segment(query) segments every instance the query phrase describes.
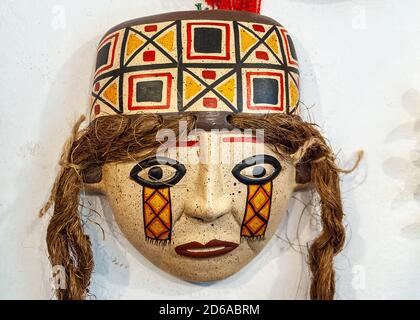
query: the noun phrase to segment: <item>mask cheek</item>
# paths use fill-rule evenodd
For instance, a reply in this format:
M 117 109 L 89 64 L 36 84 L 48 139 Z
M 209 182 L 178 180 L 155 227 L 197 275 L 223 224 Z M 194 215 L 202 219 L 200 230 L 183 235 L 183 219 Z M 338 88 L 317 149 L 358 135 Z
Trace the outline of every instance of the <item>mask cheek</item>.
M 143 215 L 145 236 L 147 241 L 168 242 L 171 240 L 172 224 L 172 207 L 170 193 L 170 188 L 152 189 L 154 188 L 144 187 L 142 197 Z
M 271 181 L 261 185 L 247 185 L 247 195 L 244 216 L 241 227 L 241 237 L 249 239 L 260 239 L 264 238 L 269 220 L 272 200 L 272 183 Z

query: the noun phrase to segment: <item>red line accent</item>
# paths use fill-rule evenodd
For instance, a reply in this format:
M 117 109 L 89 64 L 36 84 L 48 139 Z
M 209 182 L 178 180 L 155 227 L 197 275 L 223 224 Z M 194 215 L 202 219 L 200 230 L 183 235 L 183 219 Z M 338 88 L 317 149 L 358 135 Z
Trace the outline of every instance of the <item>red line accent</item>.
M 261 32 L 265 32 L 265 30 L 264 26 L 256 24 L 253 24 L 252 27 L 254 31 Z
M 247 105 L 248 109 L 253 110 L 271 110 L 284 111 L 284 76 L 282 73 L 268 72 L 248 72 L 246 76 L 247 80 Z M 280 93 L 280 97 L 279 106 L 265 105 L 267 106 L 252 106 L 251 101 L 251 92 L 252 88 L 251 83 L 251 76 L 254 76 L 252 75 L 272 76 L 276 76 L 280 78 L 279 85 Z
M 263 51 L 256 51 L 256 58 L 258 59 L 265 60 L 269 60 L 269 57 L 267 53 Z
M 181 141 L 177 142 L 176 147 L 198 147 L 199 145 L 199 141 L 197 140 L 191 140 L 187 141 Z
M 100 106 L 99 105 L 95 105 L 94 110 L 95 115 L 98 115 L 100 112 Z
M 157 25 L 147 25 L 149 26 L 145 26 L 145 32 L 156 32 L 157 30 Z
M 217 100 L 216 98 L 203 98 L 203 106 L 207 108 L 217 108 L 218 105 Z
M 147 110 L 164 109 L 168 109 L 170 106 L 171 95 L 172 83 L 172 74 L 168 72 L 168 73 L 143 74 L 133 75 L 129 77 L 128 81 L 129 81 L 128 104 L 128 110 Z M 166 95 L 167 100 L 166 104 L 162 105 L 152 106 L 133 106 L 133 101 L 134 81 L 135 79 L 144 78 L 152 78 L 154 77 L 167 77 L 167 97 Z
M 100 45 L 99 44 L 97 52 L 99 52 L 100 48 L 107 42 L 113 38 L 115 38 L 115 39 L 112 46 L 112 52 L 111 59 L 110 63 L 97 70 L 95 73 L 95 77 L 100 73 L 101 73 L 109 69 L 113 66 L 114 62 L 116 47 L 118 40 L 119 36 L 119 32 L 115 34 L 110 36 L 104 39 Z
M 214 23 L 210 22 L 206 23 L 202 22 L 204 23 L 187 23 L 187 59 L 192 60 L 202 59 L 213 60 L 230 60 L 230 25 L 226 23 Z M 194 25 L 203 26 L 203 25 L 224 27 L 226 31 L 226 55 L 224 56 L 196 55 L 193 55 L 191 51 L 192 47 L 192 26 Z
M 258 141 L 260 140 L 256 138 L 258 137 L 226 137 L 221 141 L 229 143 L 235 143 L 239 142 L 246 143 L 265 143 L 262 141 Z
M 202 77 L 206 79 L 210 79 L 212 80 L 216 79 L 216 72 L 214 71 L 209 70 L 206 70 L 202 71 Z
M 298 62 L 291 57 L 290 49 L 289 44 L 287 37 L 288 32 L 287 31 L 286 29 L 281 29 L 281 32 L 283 40 L 286 46 L 286 50 L 288 63 L 289 64 L 293 65 L 298 66 Z

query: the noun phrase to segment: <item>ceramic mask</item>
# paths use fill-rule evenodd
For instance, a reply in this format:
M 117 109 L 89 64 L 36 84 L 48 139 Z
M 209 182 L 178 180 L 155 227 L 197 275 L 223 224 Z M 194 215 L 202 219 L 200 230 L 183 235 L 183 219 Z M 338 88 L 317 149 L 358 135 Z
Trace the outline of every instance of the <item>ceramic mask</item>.
M 225 119 L 232 113 L 244 113 L 258 115 L 280 113 L 294 115 L 298 114 L 299 86 L 298 61 L 293 43 L 286 29 L 272 19 L 252 13 L 221 11 L 197 11 L 172 13 L 129 21 L 111 29 L 102 39 L 98 47 L 91 102 L 91 121 L 103 116 L 119 114 L 128 115 L 143 113 L 167 115 L 190 112 L 197 116 L 197 131 L 151 155 L 145 150 L 134 157 L 132 162 L 108 163 L 103 166 L 101 180 L 85 186 L 106 195 L 121 231 L 139 252 L 161 269 L 183 279 L 200 282 L 223 279 L 238 271 L 258 255 L 272 237 L 285 215 L 290 197 L 296 188 L 296 169 L 291 160 L 251 132 L 232 130 Z

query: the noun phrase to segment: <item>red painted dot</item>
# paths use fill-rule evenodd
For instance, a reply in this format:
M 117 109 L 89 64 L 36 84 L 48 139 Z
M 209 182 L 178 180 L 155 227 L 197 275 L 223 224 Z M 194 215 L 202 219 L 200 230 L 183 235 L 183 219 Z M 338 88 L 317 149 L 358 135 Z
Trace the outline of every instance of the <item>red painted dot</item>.
M 207 108 L 217 108 L 217 99 L 215 98 L 204 98 L 203 101 L 203 106 Z
M 98 92 L 100 89 L 100 84 L 101 83 L 97 82 L 94 87 L 95 92 Z
M 216 72 L 214 71 L 208 70 L 204 70 L 202 73 L 202 77 L 206 79 L 212 79 L 212 80 L 216 79 Z
M 145 32 L 156 32 L 157 30 L 157 25 L 147 25 L 149 26 L 145 26 Z
M 95 115 L 98 115 L 100 112 L 100 106 L 99 105 L 95 105 L 94 110 Z
M 143 60 L 146 62 L 150 62 L 155 61 L 156 58 L 155 51 L 145 51 L 143 54 Z
M 256 54 L 256 58 L 262 60 L 269 60 L 269 57 L 267 53 L 262 51 L 257 51 Z
M 254 30 L 254 31 L 261 32 L 265 32 L 265 30 L 264 26 L 256 24 L 253 24 L 252 27 Z

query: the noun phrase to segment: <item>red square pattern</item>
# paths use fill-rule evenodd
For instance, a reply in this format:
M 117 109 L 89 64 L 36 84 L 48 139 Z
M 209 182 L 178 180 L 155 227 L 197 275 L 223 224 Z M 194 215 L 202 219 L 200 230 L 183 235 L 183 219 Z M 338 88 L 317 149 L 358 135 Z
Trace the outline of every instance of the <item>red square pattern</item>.
M 217 60 L 230 60 L 230 25 L 226 23 L 200 22 L 196 23 L 187 23 L 187 59 L 192 60 L 202 59 Z M 226 33 L 225 40 L 226 40 L 225 45 L 225 49 L 226 51 L 224 56 L 199 55 L 195 55 L 192 51 L 193 38 L 192 37 L 192 30 L 193 26 L 206 26 L 221 27 L 225 28 L 225 35 Z
M 134 111 L 135 110 L 145 110 L 166 109 L 170 108 L 171 99 L 172 79 L 172 74 L 168 72 L 167 73 L 143 74 L 132 75 L 128 79 L 129 84 L 128 101 L 128 110 Z M 135 82 L 134 80 L 138 79 L 146 78 L 153 80 L 161 78 L 167 78 L 166 97 L 166 103 L 162 105 L 140 106 L 133 105 L 133 95 Z
M 247 108 L 250 110 L 267 110 L 280 111 L 284 111 L 284 76 L 282 73 L 270 72 L 249 72 L 246 74 L 247 84 Z M 279 77 L 279 90 L 280 94 L 279 101 L 279 105 L 276 106 L 272 105 L 268 105 L 264 106 L 260 105 L 256 106 L 251 104 L 252 98 L 252 85 L 251 81 L 253 76 L 262 76 Z
M 103 66 L 96 71 L 95 76 L 95 77 L 101 73 L 110 69 L 114 64 L 115 55 L 117 43 L 118 43 L 119 33 L 115 33 L 117 34 L 111 35 L 103 40 L 98 47 L 98 52 L 106 43 L 111 42 L 111 58 L 108 64 Z
M 291 54 L 290 47 L 287 36 L 288 34 L 289 33 L 285 30 L 287 29 L 281 29 L 281 35 L 285 44 L 286 48 L 286 54 L 288 62 L 289 65 L 298 66 L 298 62 L 294 59 L 293 58 Z

